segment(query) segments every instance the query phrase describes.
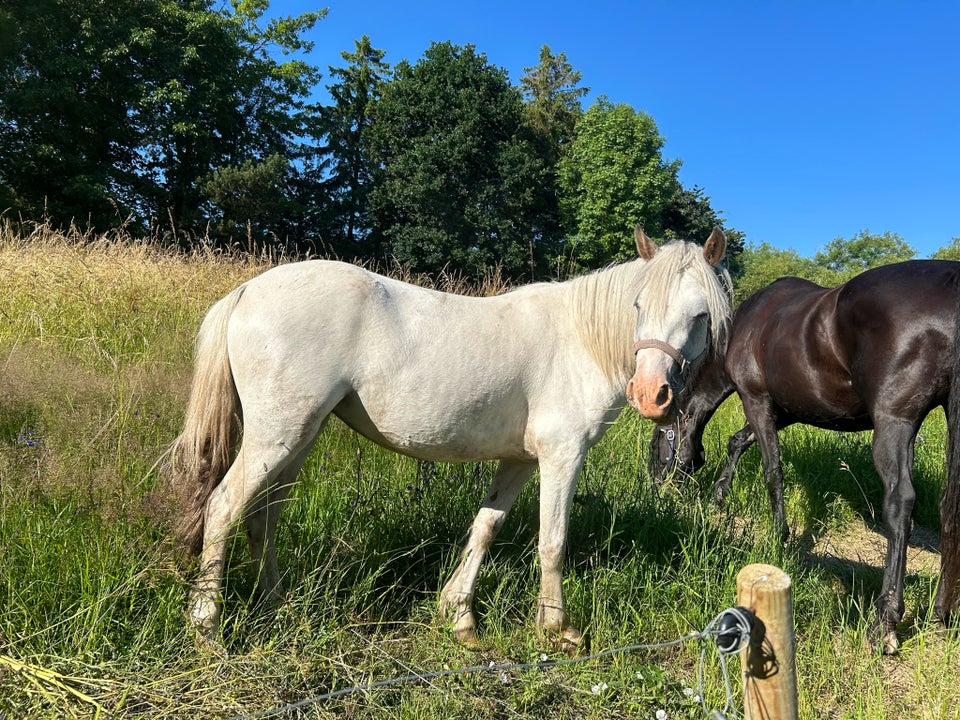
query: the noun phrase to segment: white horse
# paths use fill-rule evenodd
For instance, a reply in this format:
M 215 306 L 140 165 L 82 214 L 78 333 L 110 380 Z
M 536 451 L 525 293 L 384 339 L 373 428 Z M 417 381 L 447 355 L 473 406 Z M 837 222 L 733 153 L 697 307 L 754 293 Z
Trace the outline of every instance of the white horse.
M 471 607 L 480 563 L 526 479 L 539 467 L 541 477 L 539 555 L 543 566 L 536 625 L 551 639 L 575 649 L 581 636 L 564 614 L 561 570 L 572 498 L 585 455 L 617 417 L 627 398 L 645 416 L 664 422 L 673 418 L 673 398 L 685 380 L 684 366 L 720 342 L 730 314 L 729 300 L 716 268 L 727 246 L 723 233 L 716 228 L 704 246 L 675 241 L 659 249 L 638 227 L 634 235 L 641 258 L 565 282 L 532 284 L 495 297 L 466 297 L 420 288 L 341 262 L 311 261 L 278 266 L 239 286 L 209 309 L 198 334 L 193 382 L 183 431 L 174 443 L 171 466 L 184 503 L 178 538 L 201 557 L 188 611 L 193 624 L 208 637 L 216 632 L 228 535 L 240 520 L 245 523 L 260 594 L 276 601 L 281 589 L 273 542 L 281 504 L 331 413 L 381 446 L 421 459 L 441 461 L 500 460 L 499 467 L 472 526 L 462 560 L 440 594 L 440 607 L 459 641 L 476 642 L 476 623 Z

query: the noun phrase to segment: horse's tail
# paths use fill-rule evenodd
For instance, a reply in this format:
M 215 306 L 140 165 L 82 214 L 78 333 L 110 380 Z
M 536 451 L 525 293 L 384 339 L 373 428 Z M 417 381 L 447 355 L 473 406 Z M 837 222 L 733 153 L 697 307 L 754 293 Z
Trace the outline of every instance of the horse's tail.
M 935 608 L 943 621 L 947 621 L 955 603 L 955 597 L 960 570 L 960 284 L 957 295 L 953 360 L 947 414 L 948 433 L 947 448 L 947 470 L 945 487 L 940 503 L 941 538 L 940 542 L 941 560 L 941 575 Z
M 226 334 L 228 321 L 244 290 L 243 284 L 211 307 L 202 323 L 196 340 L 193 378 L 182 431 L 171 447 L 170 462 L 172 489 L 178 505 L 173 531 L 174 537 L 180 546 L 196 556 L 201 550 L 207 501 L 233 461 L 241 433 L 242 412 L 227 352 Z

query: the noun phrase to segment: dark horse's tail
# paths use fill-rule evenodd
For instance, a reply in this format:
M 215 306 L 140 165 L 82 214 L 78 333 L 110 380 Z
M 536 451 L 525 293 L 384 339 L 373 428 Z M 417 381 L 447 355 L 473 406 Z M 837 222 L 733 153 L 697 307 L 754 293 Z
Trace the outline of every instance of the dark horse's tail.
M 173 533 L 178 544 L 193 555 L 201 551 L 207 501 L 233 461 L 241 433 L 242 413 L 227 353 L 226 333 L 227 323 L 244 289 L 242 285 L 214 305 L 208 312 L 201 326 L 196 342 L 193 379 L 182 432 L 174 442 L 170 457 L 171 485 L 178 507 Z
M 935 603 L 935 613 L 942 622 L 947 623 L 956 603 L 957 584 L 960 579 L 960 278 L 958 278 L 953 362 L 947 414 L 948 435 L 946 484 L 940 504 L 940 524 L 941 576 Z

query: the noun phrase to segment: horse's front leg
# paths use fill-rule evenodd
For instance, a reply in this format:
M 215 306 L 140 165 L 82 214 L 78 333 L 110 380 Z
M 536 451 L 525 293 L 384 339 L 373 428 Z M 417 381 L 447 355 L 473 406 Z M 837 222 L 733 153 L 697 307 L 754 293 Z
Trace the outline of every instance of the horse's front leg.
M 472 609 L 476 580 L 482 561 L 490 545 L 502 526 L 507 513 L 536 467 L 536 462 L 519 462 L 501 461 L 486 497 L 472 524 L 468 540 L 458 566 L 441 592 L 439 605 L 441 616 L 451 623 L 454 636 L 464 644 L 473 645 L 477 643 L 476 622 Z
M 781 452 L 777 434 L 778 428 L 772 408 L 765 398 L 742 397 L 745 415 L 761 453 L 765 484 L 768 494 L 772 511 L 774 530 L 778 535 L 781 542 L 786 542 L 789 536 L 789 527 L 786 520 L 784 501 L 784 488 L 781 461 Z M 739 435 L 749 428 L 744 428 L 737 434 Z
M 559 645 L 565 652 L 573 654 L 578 651 L 582 641 L 582 634 L 567 618 L 563 599 L 562 582 L 562 566 L 565 552 L 571 506 L 578 476 L 583 460 L 581 456 L 569 459 L 541 458 L 540 519 L 539 553 L 542 574 L 540 594 L 538 600 L 537 625 L 539 633 L 550 641 Z
M 727 457 L 725 466 L 719 478 L 714 484 L 713 491 L 715 501 L 722 505 L 725 501 L 732 487 L 733 478 L 736 466 L 741 456 L 756 440 L 752 429 L 749 424 L 730 437 L 727 447 Z
M 903 593 L 906 564 L 907 545 L 911 528 L 915 496 L 912 480 L 915 429 L 912 424 L 901 420 L 876 421 L 873 442 L 874 465 L 884 485 L 883 520 L 887 535 L 887 551 L 881 592 L 876 602 L 879 617 L 870 628 L 871 644 L 879 643 L 884 654 L 894 654 L 899 646 L 895 628 L 902 618 L 904 609 Z

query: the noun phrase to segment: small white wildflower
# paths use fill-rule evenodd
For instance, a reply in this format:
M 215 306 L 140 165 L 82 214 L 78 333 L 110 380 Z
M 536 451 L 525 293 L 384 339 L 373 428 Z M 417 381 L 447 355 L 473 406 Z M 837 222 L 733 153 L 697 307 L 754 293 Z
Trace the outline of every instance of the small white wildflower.
M 684 687 L 682 691 L 685 696 L 687 697 L 691 697 L 696 693 L 693 689 L 688 687 Z
M 602 693 L 607 690 L 609 686 L 606 682 L 602 682 L 602 681 L 592 686 L 591 690 L 593 694 L 598 695 Z
M 667 720 L 668 716 L 667 712 L 663 709 L 658 709 L 655 714 L 656 720 Z
M 543 653 L 541 653 L 539 657 L 540 662 L 547 662 L 549 658 L 547 654 Z

